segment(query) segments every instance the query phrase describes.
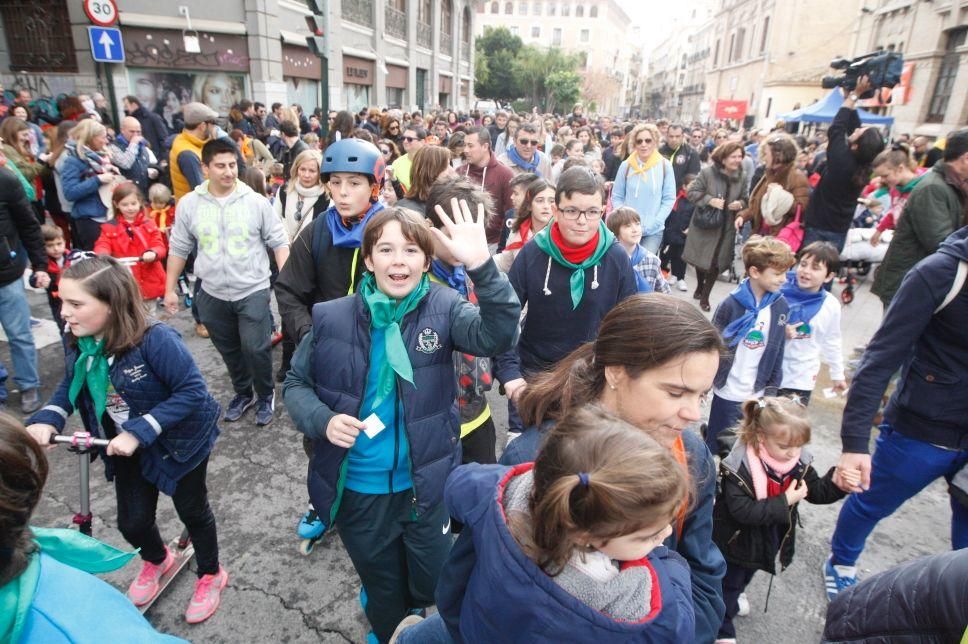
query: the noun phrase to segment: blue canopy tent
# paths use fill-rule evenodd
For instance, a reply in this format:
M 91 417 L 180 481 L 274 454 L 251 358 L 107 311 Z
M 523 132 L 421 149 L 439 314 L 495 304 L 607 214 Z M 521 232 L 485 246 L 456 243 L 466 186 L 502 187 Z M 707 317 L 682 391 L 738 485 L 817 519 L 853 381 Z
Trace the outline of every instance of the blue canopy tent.
M 843 103 L 844 99 L 843 94 L 836 88 L 821 100 L 811 105 L 779 116 L 778 119 L 787 122 L 826 123 L 831 122 Z M 861 109 L 857 109 L 858 114 L 862 123 L 870 125 L 893 125 L 894 117 L 876 115 Z

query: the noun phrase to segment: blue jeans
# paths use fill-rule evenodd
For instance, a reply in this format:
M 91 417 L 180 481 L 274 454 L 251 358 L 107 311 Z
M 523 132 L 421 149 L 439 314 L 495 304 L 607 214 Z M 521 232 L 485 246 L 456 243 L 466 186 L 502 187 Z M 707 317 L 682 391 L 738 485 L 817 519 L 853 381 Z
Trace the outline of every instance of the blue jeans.
M 811 243 L 817 241 L 824 241 L 829 242 L 837 248 L 838 252 L 842 251 L 845 244 L 847 233 L 841 233 L 809 227 L 805 227 L 805 234 L 800 248 L 804 248 Z
M 660 230 L 660 232 L 642 237 L 639 243 L 642 247 L 654 254 L 658 256 L 664 232 Z
M 435 613 L 419 623 L 409 627 L 401 632 L 397 640 L 398 644 L 453 644 L 453 640 L 447 630 L 444 622 L 439 613 Z
M 889 516 L 905 502 L 942 475 L 948 482 L 968 461 L 968 450 L 943 449 L 898 433 L 889 425 L 884 424 L 881 429 L 872 458 L 871 486 L 865 493 L 849 495 L 841 510 L 832 539 L 833 563 L 851 566 L 855 564 L 863 549 L 866 539 L 880 520 Z M 951 501 L 952 510 L 951 539 L 953 549 L 968 548 L 968 509 L 952 496 Z
M 710 410 L 710 414 L 705 435 L 705 441 L 712 455 L 721 454 L 730 451 L 719 444 L 717 439 L 720 434 L 733 428 L 738 422 L 742 416 L 742 403 L 723 399 L 714 394 Z
M 37 368 L 37 354 L 30 326 L 30 310 L 22 280 L 18 278 L 9 284 L 0 288 L 0 322 L 8 338 L 15 380 L 21 391 L 38 388 L 40 384 Z M 0 393 L 0 400 L 6 400 L 5 386 Z

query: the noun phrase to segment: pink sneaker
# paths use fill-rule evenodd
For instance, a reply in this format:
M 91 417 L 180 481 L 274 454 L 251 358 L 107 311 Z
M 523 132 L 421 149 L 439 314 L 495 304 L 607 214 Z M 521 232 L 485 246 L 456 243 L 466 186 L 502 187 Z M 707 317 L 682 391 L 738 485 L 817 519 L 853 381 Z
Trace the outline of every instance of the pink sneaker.
M 196 583 L 194 594 L 185 613 L 186 622 L 194 624 L 205 621 L 215 613 L 220 603 L 220 594 L 227 584 L 228 580 L 228 574 L 221 565 L 217 574 L 203 575 Z
M 175 558 L 166 546 L 166 559 L 160 564 L 155 564 L 145 561 L 139 574 L 129 587 L 127 594 L 135 606 L 141 606 L 150 602 L 159 592 L 159 579 L 175 564 Z

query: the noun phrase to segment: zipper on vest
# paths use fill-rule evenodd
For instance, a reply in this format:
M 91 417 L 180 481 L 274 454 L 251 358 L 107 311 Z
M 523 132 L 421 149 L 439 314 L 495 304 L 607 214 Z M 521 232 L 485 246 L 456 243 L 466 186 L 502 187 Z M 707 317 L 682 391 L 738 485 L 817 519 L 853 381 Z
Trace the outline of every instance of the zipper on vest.
M 393 425 L 394 437 L 393 463 L 389 475 L 389 486 L 388 493 L 392 494 L 394 490 L 393 481 L 393 473 L 398 464 L 399 458 L 399 435 L 398 412 L 398 408 L 400 404 L 398 395 L 394 405 Z M 395 394 L 399 393 L 395 383 Z

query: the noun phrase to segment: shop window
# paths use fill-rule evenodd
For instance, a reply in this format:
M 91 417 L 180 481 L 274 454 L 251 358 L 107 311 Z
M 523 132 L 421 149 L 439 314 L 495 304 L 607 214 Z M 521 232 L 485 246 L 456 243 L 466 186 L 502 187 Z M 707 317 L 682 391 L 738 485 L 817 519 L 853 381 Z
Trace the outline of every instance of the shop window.
M 0 12 L 7 41 L 7 52 L 10 58 L 10 66 L 12 70 L 32 72 L 78 72 L 71 23 L 66 0 L 0 0 Z
M 351 84 L 344 84 L 344 94 L 346 98 L 346 105 L 349 112 L 355 113 L 370 106 L 370 86 Z
M 389 108 L 402 108 L 405 104 L 405 90 L 402 88 L 392 88 L 388 87 L 386 90 L 387 94 L 387 102 Z

